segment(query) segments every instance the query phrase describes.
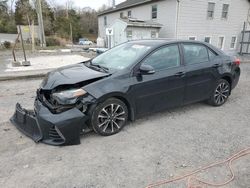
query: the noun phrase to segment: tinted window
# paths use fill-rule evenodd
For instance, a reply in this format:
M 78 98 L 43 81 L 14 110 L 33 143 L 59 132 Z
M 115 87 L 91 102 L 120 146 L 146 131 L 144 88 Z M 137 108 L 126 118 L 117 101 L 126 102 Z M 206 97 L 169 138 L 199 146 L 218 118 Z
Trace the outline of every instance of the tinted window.
M 92 60 L 92 64 L 97 65 L 103 66 L 108 68 L 111 69 L 119 70 L 124 69 L 133 64 L 140 58 L 149 51 L 150 51 L 151 47 L 149 46 L 138 44 L 129 43 L 125 43 L 121 45 L 119 45 L 98 56 L 93 59 Z
M 180 65 L 180 60 L 179 49 L 177 45 L 172 45 L 170 46 L 164 47 L 158 50 L 149 56 L 144 62 L 144 64 L 147 64 L 152 66 L 156 70 L 161 70 L 169 68 L 176 67 Z
M 185 44 L 183 45 L 184 49 L 184 53 L 185 63 L 188 64 L 194 64 L 198 63 L 207 62 L 208 60 L 208 54 L 207 49 L 206 47 L 202 45 L 192 44 Z
M 209 49 L 208 50 L 209 58 L 210 60 L 214 59 L 217 55 L 217 54 Z

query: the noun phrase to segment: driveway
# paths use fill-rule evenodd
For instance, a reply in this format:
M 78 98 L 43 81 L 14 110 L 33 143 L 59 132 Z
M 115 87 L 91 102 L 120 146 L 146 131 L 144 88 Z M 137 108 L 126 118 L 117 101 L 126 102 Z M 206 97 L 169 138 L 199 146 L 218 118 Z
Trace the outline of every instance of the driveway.
M 203 103 L 199 103 L 151 115 L 131 123 L 118 134 L 108 137 L 104 137 L 91 133 L 82 137 L 80 146 L 55 147 L 43 144 L 36 144 L 30 139 L 23 135 L 7 121 L 14 111 L 15 102 L 20 102 L 25 107 L 32 108 L 36 89 L 42 80 L 31 80 L 9 81 L 0 82 L 0 177 L 0 187 L 41 188 L 45 187 L 64 188 L 135 188 L 145 187 L 150 183 L 184 174 L 204 165 L 217 161 L 224 160 L 239 151 L 250 146 L 250 64 L 242 64 L 242 74 L 239 84 L 226 104 L 221 107 L 212 107 Z M 233 166 L 236 174 L 235 181 L 224 187 L 247 188 L 250 184 L 250 156 L 248 155 L 235 162 Z M 220 166 L 198 175 L 210 181 L 221 182 L 228 178 L 230 174 L 226 166 Z M 181 181 L 176 184 L 169 185 L 169 187 L 185 187 L 185 182 Z

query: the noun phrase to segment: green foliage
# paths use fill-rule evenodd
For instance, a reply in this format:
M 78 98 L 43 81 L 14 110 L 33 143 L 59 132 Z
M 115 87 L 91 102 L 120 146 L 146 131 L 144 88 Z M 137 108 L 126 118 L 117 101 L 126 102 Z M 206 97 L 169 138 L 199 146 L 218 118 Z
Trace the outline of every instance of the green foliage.
M 5 47 L 3 48 L 10 49 L 11 47 L 11 43 L 8 41 L 4 41 L 3 46 Z
M 68 40 L 72 39 L 71 38 L 70 24 L 72 28 L 73 41 L 78 41 L 79 38 L 89 36 L 87 35 L 91 34 L 91 36 L 96 36 L 98 31 L 97 18 L 97 12 L 89 8 L 85 8 L 77 11 L 73 9 L 67 10 L 64 6 L 58 7 L 58 6 L 51 8 L 47 1 L 48 0 L 41 0 L 42 14 L 43 18 L 43 22 L 46 36 L 57 36 Z M 15 5 L 15 12 L 8 11 L 7 6 L 7 0 L 0 0 L 0 32 L 5 33 L 16 33 L 17 31 L 16 25 L 29 25 L 28 19 L 31 24 L 33 20 L 35 24 L 38 24 L 36 8 L 30 5 L 31 0 L 16 0 Z M 48 40 L 49 45 L 55 45 L 54 43 L 58 44 L 58 41 L 52 37 L 49 37 Z
M 11 14 L 8 13 L 7 9 L 2 10 L 4 11 L 0 11 L 0 33 L 16 33 L 16 27 L 15 23 L 14 18 Z
M 0 12 L 5 11 L 7 11 L 7 0 L 0 0 Z
M 34 20 L 36 16 L 35 11 L 31 6 L 29 2 L 29 0 L 18 0 L 16 1 L 15 12 L 15 21 L 16 25 L 26 25 L 30 24 L 28 22 L 28 17 L 30 20 Z
M 47 36 L 46 41 L 47 46 L 60 46 L 60 40 L 56 38 L 52 37 L 48 37 Z

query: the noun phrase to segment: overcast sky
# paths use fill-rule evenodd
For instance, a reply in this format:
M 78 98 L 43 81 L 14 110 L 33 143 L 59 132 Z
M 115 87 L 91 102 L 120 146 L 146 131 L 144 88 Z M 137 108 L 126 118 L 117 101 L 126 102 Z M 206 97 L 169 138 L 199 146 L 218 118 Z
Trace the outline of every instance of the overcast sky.
M 96 9 L 100 8 L 103 4 L 108 4 L 109 0 L 72 0 L 74 4 L 73 3 L 74 7 L 82 7 L 80 8 L 86 7 L 90 7 Z M 66 5 L 67 0 L 48 0 L 48 2 L 52 2 L 54 1 L 58 4 L 62 5 Z M 126 0 L 116 0 L 116 4 L 118 4 Z M 111 0 L 110 0 L 111 2 L 113 1 Z

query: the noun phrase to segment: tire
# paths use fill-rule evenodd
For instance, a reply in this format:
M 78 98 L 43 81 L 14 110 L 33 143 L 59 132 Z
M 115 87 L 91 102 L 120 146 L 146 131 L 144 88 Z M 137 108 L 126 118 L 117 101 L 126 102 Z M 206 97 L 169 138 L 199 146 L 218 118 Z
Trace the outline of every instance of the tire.
M 108 99 L 102 103 L 98 104 L 94 110 L 91 117 L 91 123 L 94 131 L 100 135 L 104 136 L 108 136 L 113 135 L 121 131 L 124 126 L 126 125 L 128 118 L 128 110 L 126 105 L 120 100 L 115 98 L 112 98 Z
M 227 100 L 231 92 L 231 86 L 228 81 L 224 79 L 220 79 L 217 83 L 208 101 L 208 104 L 215 106 L 220 106 L 224 104 Z

